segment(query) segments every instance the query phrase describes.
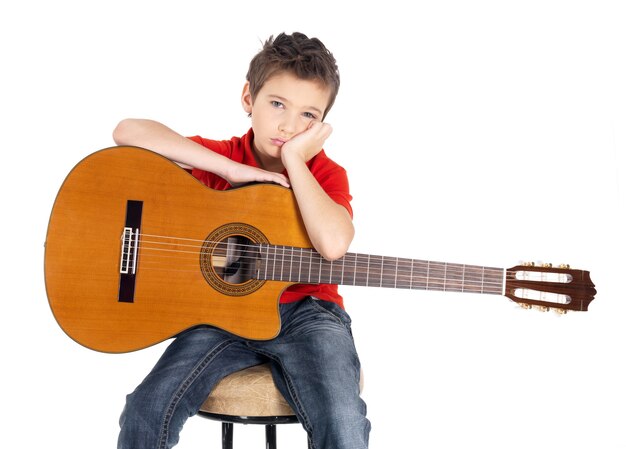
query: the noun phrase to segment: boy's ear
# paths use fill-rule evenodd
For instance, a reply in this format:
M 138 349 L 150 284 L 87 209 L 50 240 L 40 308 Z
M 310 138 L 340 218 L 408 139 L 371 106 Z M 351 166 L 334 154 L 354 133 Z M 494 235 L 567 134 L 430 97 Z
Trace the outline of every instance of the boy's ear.
M 244 111 L 249 114 L 252 112 L 252 98 L 249 87 L 249 81 L 244 84 L 241 100 Z

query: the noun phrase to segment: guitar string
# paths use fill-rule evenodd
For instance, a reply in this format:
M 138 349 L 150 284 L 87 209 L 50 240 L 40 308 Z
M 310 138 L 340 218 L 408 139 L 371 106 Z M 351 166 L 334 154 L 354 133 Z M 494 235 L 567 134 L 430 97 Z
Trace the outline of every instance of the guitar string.
M 215 249 L 221 249 L 219 244 L 243 251 L 264 247 L 268 249 L 270 254 L 274 250 L 273 256 L 280 256 L 278 252 L 282 247 L 287 251 L 303 251 L 310 252 L 313 257 L 321 258 L 322 257 L 315 249 L 308 247 L 299 247 L 286 245 L 259 243 L 246 243 L 228 242 L 224 240 L 206 240 L 177 237 L 162 236 L 150 234 L 138 234 L 143 237 L 152 237 L 164 239 L 188 241 L 189 242 L 200 242 L 215 245 Z M 402 262 L 425 263 L 441 265 L 446 265 L 449 267 L 460 267 L 482 269 L 499 273 L 502 271 L 502 268 L 447 262 L 441 262 L 426 260 L 392 256 L 374 255 L 363 253 L 348 252 L 343 258 L 351 256 L 368 257 L 378 259 L 397 259 Z M 154 241 L 142 239 L 138 241 L 143 245 L 147 244 L 181 246 L 202 250 L 203 245 L 198 245 L 175 243 L 164 241 Z M 198 255 L 197 251 L 170 250 L 162 248 L 150 248 L 146 246 L 141 247 L 145 249 L 160 250 L 172 252 L 188 253 Z M 255 256 L 239 256 L 239 259 L 249 258 L 253 260 L 257 259 Z M 545 271 L 550 271 L 550 267 L 545 267 Z
M 179 240 L 191 242 L 201 242 L 204 244 L 214 244 L 216 249 L 221 249 L 220 244 L 243 252 L 252 249 L 258 249 L 264 247 L 268 249 L 268 256 L 281 257 L 290 257 L 295 255 L 278 254 L 281 248 L 288 251 L 305 251 L 311 253 L 311 257 L 322 259 L 322 263 L 331 263 L 323 259 L 321 255 L 312 248 L 299 247 L 284 245 L 260 243 L 246 243 L 228 242 L 224 240 L 205 240 L 177 237 L 173 237 L 150 234 L 139 234 L 140 236 L 174 240 Z M 356 258 L 359 256 L 373 258 L 379 260 L 382 265 L 385 259 L 396 259 L 400 262 L 407 263 L 436 264 L 435 265 L 460 268 L 478 269 L 498 273 L 502 273 L 502 268 L 482 266 L 476 265 L 434 261 L 391 256 L 373 255 L 362 253 L 348 252 L 346 255 L 338 260 L 346 259 L 351 256 Z M 180 246 L 185 247 L 194 248 L 202 250 L 203 245 L 196 245 L 146 240 L 139 240 L 142 245 L 148 244 Z M 161 248 L 152 248 L 145 246 L 141 246 L 141 248 L 159 251 L 186 253 L 197 255 L 197 251 L 172 250 Z M 257 257 L 251 256 L 239 255 L 238 260 L 246 259 L 257 260 Z M 546 271 L 551 270 L 547 266 Z M 295 257 L 301 257 L 300 254 Z
M 280 265 L 281 275 L 277 277 L 274 269 L 267 279 L 282 280 L 284 264 L 289 263 L 286 281 L 292 281 L 296 283 L 311 283 L 310 271 L 315 270 L 319 273 L 319 283 L 351 284 L 342 280 L 348 268 L 348 279 L 353 273 L 353 285 L 361 285 L 372 286 L 369 281 L 370 275 L 380 273 L 379 287 L 392 287 L 382 279 L 386 276 L 393 276 L 393 287 L 412 289 L 422 289 L 434 291 L 448 291 L 503 294 L 504 281 L 510 279 L 514 274 L 500 268 L 442 262 L 434 262 L 425 260 L 354 253 L 348 253 L 342 258 L 335 261 L 337 266 L 333 268 L 333 263 L 325 260 L 314 249 L 289 246 L 268 244 L 228 242 L 224 240 L 212 241 L 179 237 L 172 237 L 144 234 L 139 236 L 162 239 L 167 241 L 138 240 L 140 249 L 165 252 L 169 253 L 167 257 L 171 258 L 172 254 L 182 254 L 181 259 L 190 254 L 194 255 L 194 263 L 188 269 L 165 267 L 169 271 L 197 273 L 197 257 L 206 244 L 215 245 L 214 250 L 219 249 L 225 251 L 229 248 L 238 248 L 243 252 L 253 249 L 260 251 L 265 248 L 264 257 Z M 293 257 L 300 266 L 304 252 L 308 253 L 309 276 L 307 281 L 302 279 L 300 267 L 296 277 L 293 268 Z M 150 244 L 191 248 L 191 252 L 187 250 L 148 247 L 143 244 Z M 341 281 L 334 281 L 334 275 L 340 276 L 335 270 L 341 262 Z M 237 260 L 247 259 L 258 260 L 257 256 L 238 255 Z M 358 256 L 368 259 L 367 268 L 364 262 L 359 263 Z M 385 260 L 389 266 L 395 260 L 395 270 L 385 266 Z M 420 273 L 420 264 L 422 268 L 426 264 L 426 273 Z M 157 270 L 160 268 L 142 266 L 146 269 Z M 372 260 L 376 264 L 380 261 L 380 266 L 372 266 Z M 366 273 L 362 273 L 359 269 L 368 268 Z M 558 304 L 563 303 L 547 300 L 543 301 Z M 443 269 L 443 276 L 435 271 Z M 196 244 L 180 243 L 181 242 L 196 242 Z M 414 265 L 418 264 L 417 275 Z M 328 270 L 321 270 L 324 264 Z M 141 258 L 145 262 L 145 253 Z M 366 276 L 365 283 L 361 276 Z
M 501 290 L 503 283 L 503 269 L 498 268 L 429 261 L 352 253 L 347 253 L 344 258 L 337 261 L 337 266 L 341 260 L 341 269 L 340 273 L 311 248 L 286 247 L 274 245 L 267 245 L 264 257 L 269 261 L 271 257 L 284 271 L 284 264 L 289 264 L 287 271 L 289 280 L 300 280 L 302 273 L 294 274 L 292 256 L 296 256 L 296 262 L 301 266 L 303 256 L 302 251 L 309 252 L 309 260 L 305 264 L 305 272 L 309 264 L 309 272 L 318 271 L 320 276 L 320 282 L 324 280 L 320 275 L 324 274 L 333 284 L 333 277 L 341 275 L 342 283 L 347 271 L 348 278 L 353 275 L 353 285 L 363 281 L 360 277 L 365 276 L 369 278 L 370 274 L 375 274 L 380 270 L 380 282 L 382 286 L 384 276 L 393 276 L 396 282 L 404 283 L 408 281 L 410 285 L 430 282 L 438 286 L 442 284 L 444 289 L 460 286 L 461 290 L 474 288 L 480 286 L 481 290 L 493 287 Z M 192 254 L 194 258 L 193 264 L 188 271 L 197 271 L 196 258 L 200 254 L 196 251 L 189 251 L 171 250 L 145 247 L 144 249 Z M 259 248 L 260 244 L 239 244 L 227 243 L 228 246 L 240 246 L 246 248 Z M 395 268 L 384 268 L 386 259 L 395 260 Z M 255 256 L 241 256 L 236 260 L 244 260 L 249 258 L 255 261 L 259 258 Z M 358 261 L 358 256 L 369 258 L 366 267 L 364 261 Z M 427 264 L 428 269 L 426 273 L 420 273 L 420 265 L 423 271 L 423 264 Z M 510 279 L 514 274 L 506 272 L 505 276 Z M 441 277 L 436 271 L 444 269 L 444 273 Z M 196 248 L 200 247 L 196 245 L 181 245 Z M 283 276 L 278 276 L 272 273 L 275 278 L 280 280 Z M 202 241 L 193 239 L 180 239 L 188 241 Z M 367 267 L 366 272 L 358 271 Z M 326 265 L 326 269 L 322 271 L 322 265 Z M 224 241 L 214 242 L 218 245 Z M 179 266 L 176 270 L 181 271 Z
M 385 274 L 393 276 L 403 284 L 410 280 L 410 286 L 422 284 L 427 280 L 431 283 L 433 288 L 452 289 L 457 285 L 461 286 L 465 289 L 470 290 L 475 287 L 480 287 L 486 289 L 490 287 L 496 287 L 500 290 L 502 283 L 502 269 L 489 267 L 432 262 L 383 256 L 369 256 L 369 269 L 380 270 L 382 278 Z M 177 266 L 176 271 L 197 271 L 196 257 L 200 255 L 198 251 L 192 251 L 147 247 L 143 245 L 143 240 L 139 249 L 169 253 L 165 256 L 155 256 L 159 257 L 174 258 L 184 260 L 186 255 L 194 255 L 194 263 L 189 270 L 184 270 L 182 266 Z M 337 274 L 334 268 L 327 273 L 320 265 L 330 265 L 330 261 L 325 261 L 312 248 L 299 248 L 289 247 L 288 251 L 305 251 L 310 253 L 310 264 L 313 270 L 332 277 Z M 358 267 L 365 268 L 365 264 L 358 264 L 358 253 L 347 253 L 341 264 L 343 274 L 346 268 L 355 270 L 353 278 L 355 283 L 359 280 L 359 274 L 364 275 L 356 271 Z M 278 263 L 282 266 L 292 254 L 286 254 L 280 250 L 281 246 L 270 245 L 266 246 L 268 257 L 279 258 Z M 465 279 L 456 279 L 450 276 L 462 274 L 450 272 L 441 277 L 432 266 L 434 264 L 440 264 L 445 267 L 465 270 Z M 419 268 L 415 271 L 415 264 L 430 264 L 432 273 L 419 273 Z M 216 241 L 211 243 L 238 246 L 257 249 L 259 244 L 227 244 L 222 241 Z M 385 268 L 384 259 L 396 259 L 396 269 Z M 143 263 L 150 262 L 150 255 L 142 253 L 141 257 Z M 372 258 L 380 260 L 380 268 L 372 265 Z M 202 248 L 198 245 L 174 244 L 178 246 L 182 246 L 194 248 Z M 192 241 L 202 241 L 193 239 L 179 238 L 170 238 L 175 240 Z M 182 254 L 182 257 L 172 257 L 172 254 Z M 293 267 L 290 268 L 289 275 L 293 275 Z M 155 242 L 160 244 L 175 245 L 170 243 Z M 153 266 L 143 268 L 157 269 Z M 247 258 L 245 256 L 241 256 L 239 260 Z M 253 260 L 257 260 L 257 257 L 249 257 Z M 491 279 L 492 275 L 496 275 L 496 279 Z M 409 271 L 413 271 L 412 275 Z
M 400 261 L 397 265 L 393 263 L 360 263 L 355 258 L 348 255 L 345 261 L 340 260 L 331 268 L 329 261 L 305 261 L 305 271 L 310 266 L 314 272 L 321 267 L 324 275 L 335 275 L 342 271 L 368 267 L 370 272 L 379 272 L 383 275 L 392 275 L 396 273 L 403 278 L 412 278 L 427 277 L 419 271 L 425 271 L 424 262 L 412 263 Z M 184 252 L 188 255 L 192 253 L 194 257 L 177 256 L 156 254 L 149 254 L 143 253 L 139 256 L 143 263 L 150 263 L 154 264 L 166 263 L 165 259 L 169 259 L 182 262 L 189 262 L 189 266 L 197 267 L 198 253 Z M 485 269 L 481 267 L 465 266 L 465 281 L 480 281 L 484 271 L 486 279 L 489 275 L 496 275 L 501 279 L 503 270 Z M 436 279 L 436 274 L 446 271 L 447 276 L 441 276 L 441 279 L 453 280 L 454 276 L 463 277 L 463 266 L 451 268 L 449 264 L 446 268 L 430 268 L 431 278 Z M 274 262 L 279 266 L 290 265 L 289 273 L 294 275 L 295 268 L 293 264 L 301 265 L 300 257 L 293 260 L 275 254 L 276 258 L 270 256 L 270 263 Z M 361 275 L 365 276 L 365 272 L 349 271 L 357 276 Z M 236 260 L 250 259 L 248 260 L 255 261 L 260 259 L 251 257 L 246 258 L 242 257 Z
M 410 275 L 408 271 L 404 272 L 400 271 L 393 278 L 398 281 L 392 286 L 399 287 L 418 288 L 428 285 L 430 290 L 439 289 L 446 290 L 459 289 L 469 291 L 475 289 L 482 291 L 494 289 L 496 293 L 500 293 L 502 288 L 502 274 L 493 279 L 486 275 L 484 279 L 479 275 L 463 279 L 455 279 L 448 276 L 444 277 L 437 274 L 432 274 L 428 276 L 424 274 L 416 274 Z M 353 285 L 378 285 L 384 287 L 390 287 L 389 282 L 380 277 L 381 282 L 371 282 L 377 278 L 371 271 L 368 276 L 357 272 L 353 277 L 351 272 L 342 272 L 341 277 L 352 280 L 352 282 L 333 281 L 341 275 L 337 272 L 327 273 L 322 270 L 322 275 L 314 276 L 312 280 L 306 278 L 307 270 L 300 273 L 294 273 L 290 271 L 282 275 L 268 276 L 266 280 L 281 280 L 307 284 L 322 283 Z M 182 266 L 179 264 L 174 267 L 170 265 L 140 263 L 141 270 L 154 270 L 172 272 L 199 272 L 197 263 Z M 312 266 L 312 273 L 320 272 L 317 267 Z
M 324 278 L 314 280 L 298 279 L 295 275 L 293 279 L 265 278 L 261 278 L 258 280 L 273 280 L 287 282 L 292 282 L 296 284 L 337 284 L 349 286 L 368 286 L 391 287 L 420 290 L 421 289 L 437 291 L 451 291 L 502 294 L 502 280 L 490 282 L 486 280 L 483 282 L 479 280 L 472 281 L 467 279 L 463 282 L 456 282 L 448 278 L 440 278 L 433 276 L 427 278 L 420 276 L 413 276 L 404 280 L 399 277 L 397 285 L 390 285 L 385 282 L 381 283 L 363 282 L 363 277 L 356 277 L 353 282 L 333 282 L 332 277 L 327 280 Z M 174 268 L 162 266 L 162 268 L 150 267 L 143 266 L 142 270 L 169 272 L 176 272 L 199 273 L 196 264 L 193 268 L 187 269 L 179 267 Z M 410 282 L 405 280 L 410 278 Z
M 447 274 L 442 277 L 431 275 L 416 275 L 412 266 L 410 274 L 400 273 L 396 270 L 394 283 L 393 287 L 413 290 L 442 291 L 505 295 L 504 289 L 503 269 L 496 269 L 495 278 L 493 273 L 482 272 L 483 267 L 469 266 L 481 271 L 481 273 L 477 273 L 475 278 L 467 270 L 465 266 L 462 279 L 449 278 Z M 285 279 L 274 277 L 265 278 L 269 280 L 290 281 L 297 283 L 307 284 L 318 283 L 325 283 L 345 285 L 350 285 L 349 281 L 343 283 L 344 275 L 343 269 L 341 275 L 342 282 L 333 282 L 333 277 L 336 273 L 331 270 L 328 274 L 328 280 L 321 275 L 323 271 L 319 270 L 320 276 L 318 282 L 311 282 L 310 275 L 308 280 L 299 279 L 303 273 L 299 272 L 297 277 Z M 354 272 L 352 286 L 365 286 L 392 287 L 382 281 L 382 277 L 385 273 L 381 266 L 381 282 L 373 285 L 369 282 L 370 272 L 366 277 L 364 282 L 363 273 Z M 197 260 L 194 256 L 194 262 L 189 269 L 183 269 L 178 265 L 175 269 L 170 266 L 164 268 L 142 267 L 142 269 L 171 272 L 183 272 L 198 274 Z M 561 307 L 569 301 L 563 300 L 553 300 L 548 297 L 542 297 L 542 302 L 553 304 Z M 526 297 L 519 297 L 526 300 L 533 299 Z M 293 275 L 291 266 L 288 273 Z M 282 266 L 284 259 L 279 262 Z M 507 279 L 510 273 L 506 273 Z
M 384 283 L 382 277 L 391 275 L 395 278 L 393 287 L 416 290 L 469 292 L 471 293 L 504 294 L 503 287 L 503 269 L 494 269 L 492 273 L 487 272 L 489 268 L 476 266 L 462 266 L 461 278 L 453 278 L 451 272 L 445 272 L 444 276 L 427 273 L 416 273 L 414 266 L 404 266 L 398 265 L 395 271 L 381 267 L 379 268 L 380 282 L 373 285 L 369 282 L 372 267 L 368 266 L 370 273 L 365 273 L 356 271 L 352 272 L 348 270 L 348 280 L 353 273 L 352 285 L 359 286 L 368 286 L 391 287 L 388 281 Z M 284 273 L 279 276 L 269 276 L 265 279 L 307 284 L 316 283 L 325 283 L 345 285 L 350 285 L 350 282 L 344 282 L 345 270 L 341 270 L 341 281 L 334 281 L 334 277 L 340 275 L 336 271 L 329 267 L 329 271 L 321 270 L 320 264 L 312 263 L 310 271 L 319 272 L 319 278 L 312 282 L 309 275 L 308 281 L 300 278 L 306 273 L 306 266 L 304 273 L 299 270 L 296 276 L 292 265 L 293 261 L 289 260 L 287 279 L 282 279 Z M 187 265 L 190 269 L 184 269 L 178 265 L 174 269 L 169 265 L 160 269 L 153 266 L 146 267 L 144 263 L 142 269 L 178 272 L 198 273 L 197 258 L 193 257 L 193 264 Z M 562 300 L 553 300 L 543 296 L 542 301 L 563 306 L 567 301 Z M 284 254 L 276 252 L 274 256 L 279 256 L 278 264 L 283 268 L 283 264 L 288 260 Z M 359 266 L 356 259 L 358 254 L 350 253 L 346 257 L 354 256 L 355 265 L 347 267 L 354 268 Z M 177 259 L 191 260 L 187 254 L 192 253 L 196 256 L 200 253 L 185 251 L 187 257 L 177 257 Z M 330 263 L 320 259 L 321 263 Z M 413 262 L 405 258 L 404 262 Z M 507 279 L 510 273 L 506 273 Z M 379 270 L 374 269 L 373 273 Z M 373 276 L 374 281 L 377 276 Z
M 220 244 L 231 248 L 238 247 L 240 251 L 255 249 L 259 249 L 264 247 L 268 249 L 268 254 L 277 257 L 291 257 L 295 254 L 279 254 L 280 248 L 290 252 L 297 251 L 305 251 L 311 253 L 312 257 L 320 258 L 323 257 L 312 248 L 304 248 L 282 245 L 251 243 L 253 244 L 226 242 L 224 240 L 218 241 L 213 241 L 175 237 L 170 237 L 146 234 L 140 234 L 140 236 L 154 237 L 166 239 L 190 241 L 207 243 L 216 245 L 217 250 Z M 356 258 L 359 256 L 377 259 L 382 259 L 380 264 L 384 263 L 384 259 L 396 259 L 400 262 L 425 263 L 444 265 L 449 267 L 470 268 L 482 269 L 499 273 L 503 270 L 500 268 L 444 262 L 440 262 L 400 257 L 376 255 L 349 252 L 339 260 L 348 258 L 352 256 Z M 198 251 L 189 251 L 159 248 L 155 248 L 144 246 L 148 244 L 180 246 L 199 249 L 201 250 L 204 246 L 164 242 L 151 241 L 142 239 L 140 248 L 158 251 L 198 254 Z M 257 257 L 241 255 L 238 259 L 247 259 L 256 260 Z
M 412 267 L 410 275 L 400 274 L 396 271 L 395 280 L 393 287 L 414 290 L 441 291 L 475 293 L 504 295 L 503 286 L 502 270 L 498 269 L 496 279 L 492 279 L 493 275 L 486 273 L 480 275 L 480 279 L 471 279 L 465 271 L 463 279 L 458 279 L 428 275 L 416 276 Z M 269 277 L 265 280 L 290 281 L 303 284 L 322 283 L 350 285 L 350 282 L 343 282 L 345 272 L 341 273 L 342 282 L 333 282 L 334 271 L 330 271 L 328 280 L 320 276 L 318 282 L 311 282 L 310 276 L 308 280 L 300 279 L 301 273 L 297 277 L 285 279 Z M 144 267 L 141 269 L 156 270 L 171 272 L 179 272 L 198 273 L 197 261 L 194 257 L 194 263 L 189 270 L 169 266 L 164 268 Z M 369 273 L 364 282 L 363 277 L 359 278 L 356 272 L 351 285 L 358 286 L 376 286 L 385 288 L 392 286 L 381 281 L 378 285 L 369 283 Z M 560 306 L 567 303 L 567 301 L 554 301 L 548 298 L 542 298 L 542 301 Z M 385 272 L 381 270 L 381 278 Z M 289 274 L 293 271 L 290 267 Z
M 373 255 L 349 252 L 342 258 L 335 261 L 336 262 L 353 258 L 355 265 L 350 265 L 355 267 L 360 266 L 357 262 L 358 257 L 368 257 L 371 266 L 373 258 L 375 264 L 378 259 L 381 265 L 385 265 L 385 259 L 396 260 L 398 264 L 433 264 L 443 266 L 450 268 L 483 270 L 487 272 L 501 273 L 502 269 L 500 268 L 444 262 L 437 262 L 418 259 L 414 259 L 398 257 Z M 305 252 L 310 253 L 310 259 L 316 258 L 320 261 L 318 264 L 328 264 L 331 262 L 324 260 L 313 248 L 302 248 L 282 245 L 262 244 L 250 244 L 230 243 L 222 241 L 207 241 L 207 243 L 217 244 L 216 249 L 221 249 L 218 245 L 233 247 L 239 247 L 245 250 L 266 248 L 268 256 L 283 258 L 303 257 L 301 254 L 294 254 L 294 252 Z M 190 251 L 174 249 L 160 248 L 153 248 L 145 245 L 149 243 L 152 244 L 171 245 L 202 249 L 202 246 L 196 245 L 177 244 L 164 242 L 156 242 L 140 240 L 140 249 L 148 250 L 161 251 L 169 253 L 178 253 L 198 255 L 199 251 Z M 241 255 L 238 260 L 246 259 L 257 260 L 258 258 L 254 256 Z M 205 242 L 205 241 L 192 239 L 178 238 L 170 238 L 191 241 Z M 290 253 L 285 255 L 285 250 Z M 279 250 L 283 247 L 283 251 Z M 316 263 L 312 259 L 311 262 Z
M 302 254 L 294 254 L 294 252 L 306 252 L 310 254 L 311 262 L 315 263 L 314 258 L 320 260 L 318 264 L 331 263 L 322 259 L 320 255 L 311 248 L 303 248 L 280 245 L 227 243 L 223 241 L 207 242 L 217 244 L 216 249 L 226 250 L 224 248 L 220 248 L 219 245 L 231 247 L 239 247 L 244 250 L 251 249 L 260 249 L 265 245 L 269 257 L 278 257 L 283 258 L 302 257 Z M 484 270 L 488 272 L 502 273 L 502 268 L 486 267 L 471 265 L 442 262 L 436 262 L 417 259 L 411 259 L 398 257 L 369 255 L 357 253 L 347 253 L 344 257 L 338 260 L 354 258 L 354 267 L 359 266 L 358 261 L 358 256 L 364 257 L 368 257 L 371 265 L 373 258 L 375 264 L 378 259 L 383 266 L 386 259 L 397 260 L 398 265 L 405 264 L 436 264 L 450 268 Z M 154 244 L 182 246 L 191 248 L 202 249 L 202 247 L 197 245 L 176 244 L 164 242 L 155 242 L 140 240 L 141 248 L 145 250 L 162 251 L 172 253 L 180 253 L 197 255 L 199 251 L 188 251 L 175 249 L 159 248 L 153 248 L 145 245 L 149 243 Z M 240 255 L 237 260 L 248 259 L 257 260 L 257 256 L 252 256 Z M 202 241 L 191 239 L 180 239 L 188 241 Z

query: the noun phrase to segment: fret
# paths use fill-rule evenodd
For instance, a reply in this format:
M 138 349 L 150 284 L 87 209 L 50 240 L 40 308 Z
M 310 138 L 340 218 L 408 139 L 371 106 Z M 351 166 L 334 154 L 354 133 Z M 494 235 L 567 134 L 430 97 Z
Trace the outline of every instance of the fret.
M 435 262 L 429 262 L 428 264 L 429 268 L 428 273 L 428 284 L 427 289 L 430 290 L 443 291 L 445 288 L 445 263 Z
M 323 269 L 322 259 L 320 255 L 319 254 L 315 254 L 315 257 L 318 261 L 319 259 L 319 271 L 317 283 L 318 281 L 318 283 L 322 281 L 322 267 Z
M 342 269 L 342 264 L 338 263 L 341 261 L 343 263 L 344 258 L 341 258 L 336 261 L 331 262 L 333 268 L 332 269 L 331 274 L 332 272 L 332 278 L 331 276 L 332 283 L 337 283 L 335 284 L 341 285 L 343 284 L 342 280 L 343 276 Z
M 297 248 L 290 247 L 292 248 L 288 248 L 289 258 L 289 268 L 288 273 L 286 276 L 286 280 L 300 281 L 299 274 L 300 273 L 296 273 L 297 263 L 297 257 L 296 252 Z
M 277 254 L 278 248 L 273 246 L 269 248 L 268 255 L 269 256 L 271 261 L 271 265 L 269 268 L 268 278 L 271 279 L 276 279 L 276 268 Z
M 263 279 L 267 279 L 268 277 L 267 268 L 269 265 L 269 257 L 268 252 L 266 249 L 264 256 L 261 260 L 261 264 L 265 266 L 261 267 L 263 268 Z M 260 247 L 261 253 L 262 256 L 263 254 L 263 245 L 261 245 Z M 268 248 L 269 250 L 269 245 Z
M 277 279 L 281 281 L 284 280 L 283 273 L 284 273 L 285 257 L 285 247 L 280 245 L 279 249 L 279 253 L 277 253 L 278 268 Z
M 324 263 L 326 261 L 318 254 L 316 254 L 316 263 L 318 263 L 320 267 L 319 270 L 320 274 L 318 279 L 316 281 L 321 283 L 324 279 L 324 275 L 330 271 L 327 269 L 328 265 Z
M 505 286 L 504 282 L 506 275 L 506 270 L 497 268 L 487 268 L 485 274 L 485 284 L 486 288 L 484 289 L 483 293 L 496 294 L 504 294 L 503 290 Z
M 287 277 L 288 280 L 299 280 L 299 276 L 296 276 L 294 262 L 294 257 L 296 249 L 297 248 L 290 248 L 288 252 L 289 252 L 289 273 Z
M 309 254 L 309 273 L 308 282 L 310 285 L 311 281 L 311 270 L 313 263 L 313 251 L 309 251 L 311 250 L 307 251 Z
M 301 251 L 299 263 L 300 268 L 299 269 L 300 274 L 297 280 L 303 283 L 311 283 L 312 258 L 313 250 L 311 249 L 305 249 Z
M 280 264 L 279 278 L 277 279 L 282 281 L 286 279 L 285 271 L 286 257 L 286 248 L 285 246 L 281 246 L 279 258 Z
M 369 262 L 369 270 L 368 286 L 372 286 L 373 284 L 379 287 L 382 286 L 383 274 L 383 256 L 377 256 L 371 255 Z
M 446 280 L 447 284 L 447 291 L 461 292 L 465 289 L 464 280 L 465 265 L 459 264 L 452 264 L 448 263 L 447 266 Z
M 276 263 L 276 247 L 272 247 L 274 248 L 273 250 L 274 254 L 273 255 L 272 272 L 271 279 L 275 279 Z
M 392 257 L 386 257 L 382 256 L 382 276 L 381 280 L 380 287 L 386 287 L 391 288 L 395 287 L 395 279 L 397 270 L 395 264 L 391 261 Z
M 411 259 L 401 258 L 397 258 L 397 265 L 396 288 L 411 289 L 413 282 L 413 262 Z
M 338 283 L 341 285 L 343 285 L 343 276 L 346 266 L 346 258 L 345 256 L 341 258 L 341 282 Z
M 286 250 L 284 246 L 277 246 L 273 248 L 273 271 L 272 279 L 281 281 L 286 279 L 285 270 L 285 258 L 286 260 L 285 252 Z
M 358 254 L 354 253 L 347 253 L 342 259 L 342 280 L 340 285 L 356 285 L 356 276 L 358 272 Z
M 481 277 L 481 293 L 484 293 L 484 283 L 485 279 L 484 274 L 484 267 L 482 268 Z
M 339 285 L 343 285 L 343 267 L 345 259 L 345 255 L 343 258 L 338 259 L 335 261 L 331 261 L 332 270 L 331 271 L 331 283 L 337 284 Z
M 414 260 L 412 263 L 412 271 L 411 288 L 415 289 L 419 289 L 428 290 L 429 285 L 428 284 L 429 279 L 430 263 L 427 261 Z
M 465 273 L 465 280 L 464 291 L 469 292 L 476 293 L 480 293 L 483 291 L 484 283 L 484 272 L 483 267 L 467 266 Z
M 394 288 L 397 288 L 398 270 L 398 258 L 396 258 L 395 276 L 394 277 Z
M 267 279 L 267 267 L 269 264 L 269 259 L 268 261 L 269 255 L 267 250 L 265 253 L 265 271 L 263 277 L 263 279 Z M 262 244 L 259 248 L 262 250 L 263 249 L 263 245 Z M 269 245 L 267 245 L 267 249 L 269 250 Z
M 465 265 L 463 265 L 463 273 L 461 275 L 461 291 L 464 291 L 465 289 Z
M 352 285 L 359 286 L 367 286 L 369 281 L 369 255 L 359 254 L 354 254 L 355 258 L 353 281 Z M 362 259 L 357 262 L 359 257 Z

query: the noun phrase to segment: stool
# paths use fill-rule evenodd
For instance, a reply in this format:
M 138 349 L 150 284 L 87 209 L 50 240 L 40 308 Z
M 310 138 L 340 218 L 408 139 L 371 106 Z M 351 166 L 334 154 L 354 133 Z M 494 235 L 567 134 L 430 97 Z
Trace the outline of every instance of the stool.
M 274 384 L 269 364 L 263 364 L 245 369 L 227 376 L 218 383 L 200 408 L 198 415 L 210 419 L 222 422 L 222 449 L 233 449 L 233 423 L 265 425 L 266 433 L 266 449 L 276 449 L 276 424 L 298 423 L 294 412 Z

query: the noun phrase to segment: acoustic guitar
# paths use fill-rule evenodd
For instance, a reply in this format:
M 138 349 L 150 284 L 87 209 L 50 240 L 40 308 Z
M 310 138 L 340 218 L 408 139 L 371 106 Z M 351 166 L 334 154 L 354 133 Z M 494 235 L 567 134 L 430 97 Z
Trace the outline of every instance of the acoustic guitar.
M 332 262 L 324 259 L 312 248 L 291 190 L 272 184 L 252 185 L 226 191 L 216 191 L 208 188 L 176 164 L 150 151 L 133 147 L 114 147 L 93 153 L 77 164 L 64 181 L 54 203 L 47 232 L 45 252 L 45 283 L 50 306 L 59 325 L 75 341 L 94 350 L 117 353 L 141 349 L 163 341 L 191 327 L 208 324 L 249 339 L 271 339 L 277 335 L 281 326 L 277 302 L 282 291 L 292 284 L 319 283 L 503 295 L 520 304 L 548 309 L 586 311 L 596 292 L 588 272 L 562 267 L 520 265 L 508 269 L 352 253 Z

